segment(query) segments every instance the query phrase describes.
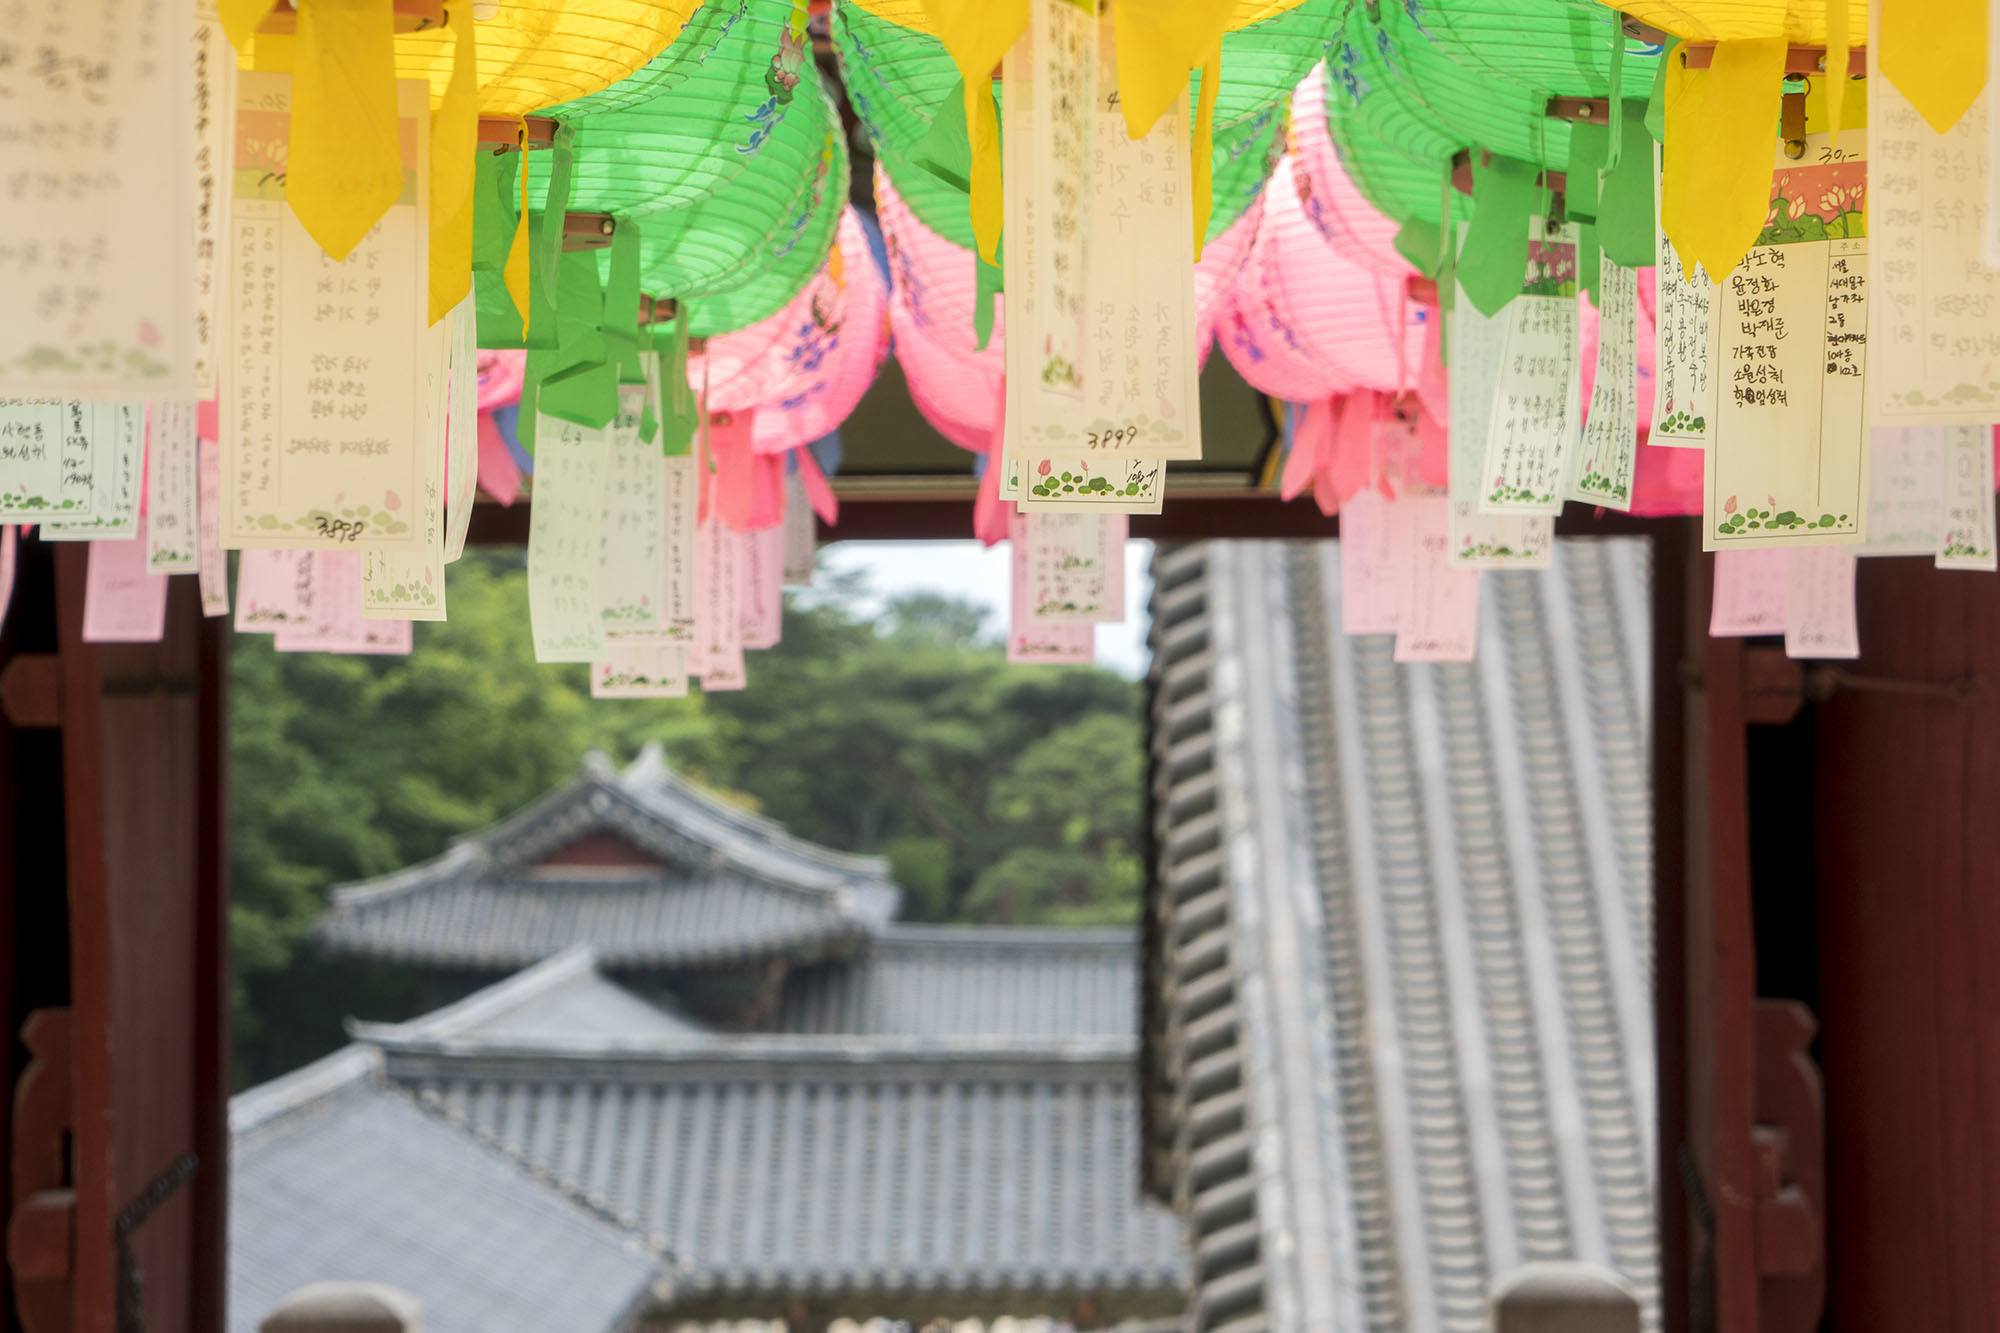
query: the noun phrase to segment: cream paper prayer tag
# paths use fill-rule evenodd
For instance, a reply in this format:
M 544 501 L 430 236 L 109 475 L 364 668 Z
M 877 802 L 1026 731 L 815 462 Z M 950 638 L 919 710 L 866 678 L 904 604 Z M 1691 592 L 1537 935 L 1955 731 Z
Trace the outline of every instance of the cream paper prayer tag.
M 606 643 L 605 654 L 591 665 L 591 696 L 600 699 L 651 699 L 684 697 L 690 692 L 686 644 L 660 642 L 634 642 L 614 640 Z
M 1400 544 L 1399 564 L 1402 578 L 1394 653 L 1396 662 L 1449 662 L 1472 661 L 1477 647 L 1479 570 L 1456 566 L 1449 558 L 1449 501 L 1442 497 L 1408 497 L 1393 504 Z
M 602 524 L 611 427 L 590 428 L 544 415 L 539 418 L 528 550 L 529 610 L 537 662 L 592 662 L 604 649 Z
M 1054 621 L 1041 619 L 1034 614 L 1029 544 L 1031 515 L 1017 515 L 1011 520 L 1009 536 L 1010 578 L 1010 603 L 1007 648 L 1008 661 L 1021 664 L 1087 664 L 1094 660 L 1095 624 L 1082 620 Z
M 0 522 L 42 524 L 57 518 L 75 520 L 95 517 L 99 503 L 99 476 L 115 469 L 124 450 L 138 447 L 144 427 L 142 405 L 124 403 L 96 403 L 48 398 L 0 398 Z
M 1741 546 L 1790 546 L 1858 542 L 1864 536 L 1864 375 L 1867 363 L 1868 245 L 1865 235 L 1867 167 L 1851 136 L 1835 149 L 1824 135 L 1810 135 L 1803 159 L 1795 163 L 1776 148 L 1772 213 L 1756 243 L 1718 289 L 1709 350 L 1720 382 L 1707 461 L 1702 529 L 1705 551 Z
M 1449 448 L 1450 546 L 1452 563 L 1465 568 L 1548 568 L 1552 561 L 1552 518 L 1545 515 L 1484 513 L 1481 504 L 1486 447 L 1490 434 L 1507 317 L 1482 315 L 1461 288 L 1449 316 L 1450 369 L 1447 383 L 1449 402 Z
M 667 462 L 657 441 L 645 441 L 639 428 L 648 393 L 645 385 L 622 385 L 619 390 L 619 407 L 609 432 L 601 534 L 604 626 L 610 637 L 658 638 L 666 631 L 665 564 L 660 547 L 665 525 Z
M 1859 657 L 1855 588 L 1857 562 L 1852 548 L 1835 546 L 1811 546 L 1786 550 L 1787 572 L 1785 595 L 1785 647 L 1788 658 L 1852 659 Z
M 1716 637 L 1775 635 L 1785 632 L 1786 589 L 1789 576 L 1790 553 L 1775 549 L 1739 548 L 1715 553 L 1709 635 Z
M 181 401 L 152 403 L 149 414 L 148 449 L 145 467 L 147 552 L 148 568 L 157 573 L 171 574 L 197 571 L 200 562 L 198 519 L 198 448 L 194 403 Z
M 219 514 L 220 492 L 218 445 L 214 440 L 199 440 L 197 470 L 199 496 L 197 518 L 198 540 L 198 578 L 203 616 L 208 617 L 226 615 L 230 611 L 227 559 L 219 544 Z
M 1124 514 L 1024 514 L 1019 521 L 1026 549 L 1030 616 L 1039 622 L 1119 623 L 1124 619 L 1124 561 L 1128 523 Z
M 736 534 L 738 549 L 737 561 L 739 626 L 742 645 L 747 650 L 766 650 L 777 646 L 782 636 L 783 604 L 783 531 L 780 526 Z
M 131 537 L 95 540 L 89 544 L 82 635 L 87 643 L 133 643 L 156 642 L 163 638 L 168 581 L 166 575 L 154 573 L 147 568 L 147 543 L 142 530 Z
M 419 399 L 423 429 L 419 441 L 420 479 L 407 520 L 416 528 L 420 541 L 406 549 L 365 548 L 360 584 L 362 616 L 369 619 L 442 621 L 446 618 L 445 558 L 446 554 L 445 471 L 453 329 L 449 317 L 424 330 L 420 336 L 423 358 Z
M 1662 446 L 1705 447 L 1714 417 L 1717 385 L 1710 368 L 1710 326 L 1715 288 L 1700 265 L 1684 272 L 1682 259 L 1663 230 L 1656 232 L 1658 262 L 1655 267 L 1655 392 L 1648 443 Z M 1655 202 L 1657 215 L 1660 148 L 1654 147 Z
M 1537 216 L 1529 219 L 1528 257 L 1521 291 L 1500 314 L 1504 330 L 1480 482 L 1480 508 L 1487 513 L 1557 514 L 1561 508 L 1577 420 L 1578 248 L 1574 223 L 1560 228 Z
M 694 648 L 689 657 L 690 670 L 706 692 L 744 689 L 747 682 L 741 628 L 740 580 L 737 568 L 740 550 L 735 534 L 728 529 L 717 514 L 712 513 L 697 529 L 695 566 L 697 582 Z
M 1944 135 L 1935 132 L 1892 80 L 1880 74 L 1878 37 L 1872 30 L 1868 46 L 1868 168 L 1877 189 L 1869 209 L 1869 329 L 1872 348 L 1867 377 L 1872 424 L 1989 424 L 2000 419 L 2000 275 L 1983 263 L 1992 133 L 1985 105 L 1990 89 Z
M 803 588 L 812 584 L 816 559 L 817 539 L 816 515 L 809 502 L 800 473 L 795 468 L 787 477 L 785 514 L 783 528 L 783 582 L 785 586 Z
M 1019 175 L 1019 186 L 1007 193 L 1010 270 L 1019 275 L 1008 297 L 1006 457 L 1013 488 L 1025 508 L 1088 505 L 1123 512 L 1157 512 L 1158 459 L 1201 457 L 1192 242 L 1186 214 L 1191 186 L 1188 111 L 1185 97 L 1141 140 L 1130 139 L 1117 98 L 1112 20 L 1063 0 L 1031 0 L 1028 31 L 1010 54 L 1010 106 L 1003 128 L 1003 157 Z M 1064 491 L 1064 473 L 1088 482 Z
M 290 76 L 248 71 L 239 78 L 228 327 L 230 372 L 222 386 L 223 546 L 418 548 L 428 539 L 413 511 L 428 480 L 427 415 L 422 406 L 426 350 L 429 90 L 422 81 L 397 84 L 406 190 L 345 260 L 334 262 L 319 248 L 285 203 L 283 180 L 291 88 Z
M 191 277 L 194 289 L 193 358 L 194 397 L 209 398 L 217 392 L 225 337 L 223 311 L 229 285 L 230 199 L 233 166 L 237 72 L 235 54 L 220 23 L 214 0 L 196 0 L 194 33 L 191 48 L 193 126 L 191 256 Z
M 1638 442 L 1636 356 L 1637 270 L 1620 265 L 1600 253 L 1600 315 L 1594 379 L 1581 439 L 1573 454 L 1567 498 L 1620 511 L 1630 511 Z
M 1993 429 L 1987 425 L 1946 427 L 1943 432 L 1944 476 L 1940 538 L 1935 559 L 1936 568 L 1987 571 L 1996 571 Z
M 0 62 L 0 101 L 10 108 L 14 131 L 0 140 L 0 179 L 8 183 L 8 205 L 0 231 L 0 307 L 9 313 L 0 335 L 0 392 L 91 398 L 196 398 L 196 279 L 190 170 L 196 156 L 190 52 L 194 47 L 194 7 L 186 3 L 129 4 L 119 0 L 47 0 L 11 6 L 7 14 L 8 59 Z
M 1394 504 L 1372 488 L 1366 488 L 1344 501 L 1339 512 L 1338 554 L 1341 629 L 1345 635 L 1390 634 L 1396 632 L 1403 579 L 1399 562 L 1404 554 Z
M 92 493 L 90 515 L 51 517 L 40 527 L 42 538 L 49 541 L 115 539 L 133 536 L 137 531 L 144 458 L 147 412 L 143 404 L 67 403 L 63 409 L 66 430 L 86 429 L 90 432 Z
M 450 362 L 448 370 L 446 440 L 446 530 L 444 561 L 450 564 L 462 557 L 476 496 L 478 452 L 478 383 L 475 298 L 469 294 L 445 319 L 450 331 Z
M 1938 548 L 1943 506 L 1945 428 L 1924 426 L 1876 427 L 1870 434 L 1867 486 L 1866 540 L 1855 552 L 1862 557 L 1934 555 Z

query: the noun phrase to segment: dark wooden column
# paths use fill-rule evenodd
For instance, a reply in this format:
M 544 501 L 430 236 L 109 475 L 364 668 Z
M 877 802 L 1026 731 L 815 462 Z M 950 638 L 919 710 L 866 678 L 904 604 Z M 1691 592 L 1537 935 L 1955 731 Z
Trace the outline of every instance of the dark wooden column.
M 1814 707 L 1816 764 L 1788 780 L 1811 784 L 1816 795 L 1817 913 L 1827 1144 L 1829 1315 L 1834 1333 L 1987 1333 L 2000 1328 L 2000 580 L 1989 574 L 1935 572 L 1925 560 L 1863 561 L 1860 590 L 1862 659 L 1848 670 L 1807 677 L 1808 692 L 1827 696 Z
M 35 1059 L 16 1084 L 7 1244 L 15 1307 L 26 1331 L 220 1330 L 225 1236 L 227 1059 L 226 902 L 222 870 L 223 642 L 221 624 L 202 621 L 194 579 L 172 580 L 166 638 L 155 645 L 92 646 L 80 640 L 87 548 L 29 543 L 22 573 L 20 622 L 10 628 L 0 671 L 8 781 L 40 802 L 32 824 L 15 825 L 14 889 L 64 903 L 64 914 L 16 915 L 10 959 L 44 976 L 30 1012 L 9 1014 L 29 1034 Z

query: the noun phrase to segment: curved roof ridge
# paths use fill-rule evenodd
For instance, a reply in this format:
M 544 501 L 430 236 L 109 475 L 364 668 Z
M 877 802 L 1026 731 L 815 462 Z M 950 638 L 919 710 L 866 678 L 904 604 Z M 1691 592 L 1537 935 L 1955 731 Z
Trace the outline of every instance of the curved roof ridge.
M 439 855 L 404 868 L 371 878 L 334 885 L 330 893 L 330 903 L 335 907 L 358 905 L 404 894 L 445 880 L 479 859 L 480 849 L 468 839 L 458 839 Z
M 709 819 L 724 830 L 752 838 L 759 849 L 781 862 L 803 863 L 815 871 L 830 872 L 844 879 L 887 880 L 890 871 L 886 858 L 842 851 L 797 837 L 769 817 L 731 805 L 713 793 L 673 771 L 657 743 L 650 743 L 624 772 L 609 779 L 620 791 L 657 815 L 692 815 L 697 821 Z M 755 873 L 759 867 L 737 862 Z M 728 851 L 749 850 L 736 845 Z
M 1025 1073 L 1060 1074 L 1133 1069 L 1137 1054 L 1137 1037 L 1027 1038 L 841 1037 L 747 1034 L 708 1043 L 670 1043 L 612 1038 L 554 1048 L 496 1042 L 473 1044 L 449 1038 L 392 1035 L 379 1040 L 390 1080 L 513 1076 L 670 1077 L 713 1076 L 795 1078 L 802 1066 L 827 1071 L 873 1072 L 896 1078 L 926 1076 L 927 1071 L 949 1069 L 959 1077 L 980 1076 L 1015 1082 Z
M 1080 948 L 1122 948 L 1136 952 L 1138 945 L 1137 925 L 1129 926 L 991 925 L 956 923 L 915 923 L 895 922 L 885 927 L 878 937 L 882 945 L 913 944 L 948 947 L 980 948 L 987 947 L 1064 946 Z
M 413 1040 L 444 1039 L 462 1035 L 548 994 L 551 990 L 597 969 L 597 952 L 588 944 L 573 944 L 543 960 L 441 1008 L 402 1022 L 384 1023 L 349 1018 L 344 1027 L 353 1039 L 379 1045 Z
M 381 1052 L 368 1044 L 354 1042 L 300 1068 L 232 1096 L 228 1109 L 230 1135 L 241 1136 L 276 1126 L 278 1122 L 376 1078 L 385 1069 Z

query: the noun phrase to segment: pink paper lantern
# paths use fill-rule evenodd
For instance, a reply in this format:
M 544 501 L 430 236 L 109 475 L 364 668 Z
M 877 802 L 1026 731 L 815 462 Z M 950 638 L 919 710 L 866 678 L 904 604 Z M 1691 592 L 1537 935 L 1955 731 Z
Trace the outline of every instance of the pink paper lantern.
M 786 308 L 748 328 L 708 339 L 703 353 L 689 355 L 688 383 L 699 391 L 706 376 L 711 411 L 754 411 L 753 449 L 761 453 L 782 452 L 824 437 L 846 419 L 867 389 L 887 353 L 886 284 L 872 257 L 863 225 L 851 209 L 842 217 L 836 242 L 841 264 L 825 266 Z
M 1371 205 L 1345 171 L 1329 131 L 1326 113 L 1326 65 L 1319 62 L 1294 91 L 1289 152 L 1296 162 L 1298 195 L 1305 215 L 1322 237 L 1356 262 L 1379 273 L 1395 276 L 1414 273 L 1414 269 L 1395 247 L 1398 225 Z

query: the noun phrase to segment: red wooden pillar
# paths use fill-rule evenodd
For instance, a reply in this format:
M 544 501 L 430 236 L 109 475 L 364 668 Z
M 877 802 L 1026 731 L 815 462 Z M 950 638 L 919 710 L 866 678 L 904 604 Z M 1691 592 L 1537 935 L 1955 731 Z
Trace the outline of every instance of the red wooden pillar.
M 1937 572 L 1926 561 L 1863 561 L 1860 590 L 1862 659 L 1849 670 L 1807 682 L 1828 697 L 1815 707 L 1816 765 L 1793 780 L 1814 783 L 1822 1038 L 1826 1098 L 1829 1314 L 1834 1333 L 1989 1333 L 2000 1328 L 2000 582 L 1990 575 Z
M 17 608 L 0 659 L 1 751 L 12 787 L 38 793 L 42 812 L 33 823 L 15 823 L 7 870 L 14 894 L 61 895 L 66 913 L 15 914 L 10 961 L 54 978 L 34 995 L 32 1013 L 14 1013 L 34 1058 L 13 1085 L 7 1252 L 12 1301 L 25 1333 L 214 1330 L 222 1328 L 227 1136 L 226 896 L 222 871 L 222 642 L 220 625 L 203 622 L 193 579 L 172 580 L 166 638 L 156 645 L 92 646 L 80 641 L 87 548 L 30 543 Z

